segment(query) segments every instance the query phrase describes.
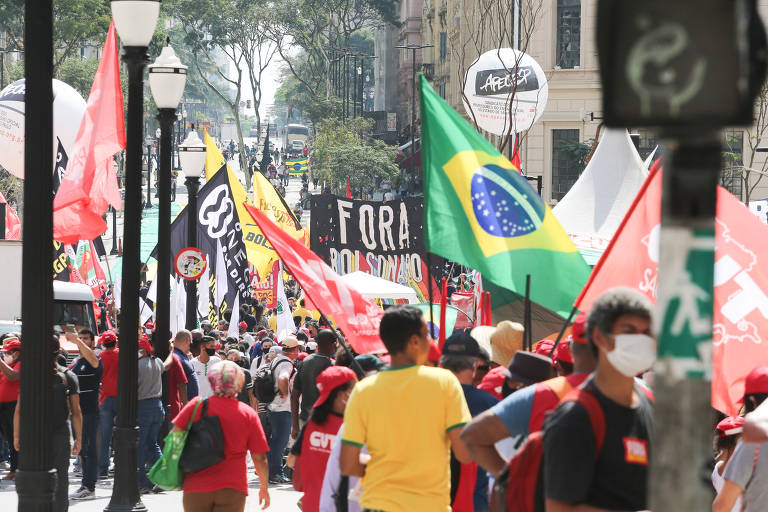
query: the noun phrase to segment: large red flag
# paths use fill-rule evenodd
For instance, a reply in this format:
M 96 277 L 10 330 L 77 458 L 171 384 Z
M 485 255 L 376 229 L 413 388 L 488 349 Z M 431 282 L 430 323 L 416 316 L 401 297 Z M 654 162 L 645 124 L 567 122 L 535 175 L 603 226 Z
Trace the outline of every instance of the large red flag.
M 717 189 L 717 215 L 715 229 L 715 256 L 713 337 L 712 406 L 728 415 L 738 415 L 746 375 L 755 367 L 768 364 L 768 346 L 761 342 L 768 337 L 768 228 L 737 199 L 721 187 Z M 662 172 L 660 167 L 654 166 L 611 243 L 596 267 L 591 278 L 576 303 L 585 312 L 602 292 L 616 286 L 628 286 L 636 289 L 655 302 L 658 270 L 658 257 Z
M 5 239 L 10 240 L 16 240 L 20 239 L 21 223 L 16 212 L 7 202 L 3 194 L 0 191 L 0 203 L 6 203 L 5 214 Z
M 126 141 L 124 125 L 123 106 L 115 27 L 111 23 L 103 52 L 92 86 L 86 109 L 65 174 L 54 200 L 54 238 L 65 243 L 75 244 L 80 240 L 90 240 L 102 234 L 107 227 L 102 217 L 109 204 L 118 209 L 123 207 L 112 156 L 125 148 Z
M 342 331 L 357 353 L 386 353 L 386 349 L 379 337 L 379 325 L 383 314 L 383 310 L 344 283 L 338 275 L 314 253 L 293 238 L 274 223 L 262 212 L 246 203 L 245 207 L 285 265 L 310 299 L 327 316 L 333 319 Z

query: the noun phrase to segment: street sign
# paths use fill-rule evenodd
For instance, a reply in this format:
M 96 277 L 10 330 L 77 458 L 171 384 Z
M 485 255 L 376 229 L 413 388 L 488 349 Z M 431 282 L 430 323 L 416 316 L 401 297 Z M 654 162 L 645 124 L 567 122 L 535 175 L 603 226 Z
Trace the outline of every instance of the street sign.
M 192 247 L 186 247 L 178 252 L 174 259 L 174 266 L 176 273 L 186 280 L 195 280 L 200 278 L 207 266 L 207 262 L 204 254 L 199 249 Z
M 392 132 L 397 131 L 397 120 L 396 113 L 387 112 L 387 131 L 388 131 Z

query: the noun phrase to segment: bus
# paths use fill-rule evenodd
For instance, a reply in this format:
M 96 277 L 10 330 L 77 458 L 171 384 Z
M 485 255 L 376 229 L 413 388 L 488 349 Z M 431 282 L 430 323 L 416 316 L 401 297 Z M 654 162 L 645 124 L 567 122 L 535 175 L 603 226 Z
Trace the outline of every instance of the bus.
M 285 129 L 284 146 L 286 152 L 290 155 L 301 154 L 304 146 L 307 142 L 309 137 L 309 130 L 307 126 L 299 124 L 288 124 Z

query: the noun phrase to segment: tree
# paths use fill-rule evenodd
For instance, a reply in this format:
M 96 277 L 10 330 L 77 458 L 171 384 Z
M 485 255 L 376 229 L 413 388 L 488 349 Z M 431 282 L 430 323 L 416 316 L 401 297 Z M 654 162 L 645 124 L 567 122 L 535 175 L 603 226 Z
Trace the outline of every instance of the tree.
M 313 143 L 312 164 L 313 173 L 318 173 L 318 177 L 334 190 L 341 193 L 348 178 L 353 189 L 366 191 L 384 179 L 393 178 L 399 173 L 399 168 L 395 163 L 396 149 L 377 140 L 369 139 L 364 135 L 371 132 L 373 125 L 371 120 L 360 118 L 353 118 L 343 123 L 337 119 L 329 119 L 319 122 L 317 126 L 317 135 Z
M 261 134 L 261 119 L 259 111 L 262 98 L 262 78 L 263 74 L 275 56 L 281 40 L 276 41 L 270 37 L 269 31 L 272 21 L 270 10 L 262 5 L 249 3 L 247 8 L 248 12 L 244 13 L 244 23 L 241 31 L 237 34 L 244 58 L 252 91 L 253 105 L 255 112 L 257 133 Z

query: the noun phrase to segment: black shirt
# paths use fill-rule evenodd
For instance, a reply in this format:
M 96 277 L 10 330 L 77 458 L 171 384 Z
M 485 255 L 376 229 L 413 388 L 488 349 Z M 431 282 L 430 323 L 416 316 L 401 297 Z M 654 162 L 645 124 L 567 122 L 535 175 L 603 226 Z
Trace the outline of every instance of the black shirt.
M 300 417 L 303 421 L 307 421 L 314 404 L 319 396 L 319 392 L 316 383 L 316 379 L 320 374 L 324 370 L 332 365 L 330 358 L 318 353 L 314 353 L 304 359 L 298 369 L 294 382 L 294 389 L 300 390 L 301 397 L 300 412 Z
M 100 358 L 98 358 L 99 365 L 95 368 L 83 357 L 79 357 L 74 361 L 70 367 L 71 372 L 77 377 L 79 385 L 80 395 L 80 405 L 82 414 L 99 414 L 99 404 L 98 399 L 99 393 L 99 389 L 103 374 L 103 364 Z
M 245 377 L 245 381 L 241 390 L 238 394 L 238 400 L 250 406 L 250 397 L 249 392 L 253 387 L 253 381 L 250 372 L 247 368 L 243 368 L 243 372 Z
M 67 423 L 70 414 L 69 405 L 69 398 L 70 396 L 79 394 L 79 387 L 78 380 L 74 373 L 63 367 L 59 366 L 54 377 L 53 428 L 54 432 L 67 427 Z
M 547 418 L 544 427 L 544 453 L 543 457 L 544 493 L 546 498 L 571 503 L 584 504 L 610 510 L 648 510 L 647 498 L 652 424 L 652 404 L 640 387 L 635 386 L 640 402 L 637 408 L 632 409 L 618 404 L 605 396 L 595 386 L 591 377 L 586 386 L 594 394 L 603 410 L 606 423 L 605 436 L 600 454 L 596 454 L 595 439 L 587 411 L 581 404 L 574 402 L 564 402 Z

